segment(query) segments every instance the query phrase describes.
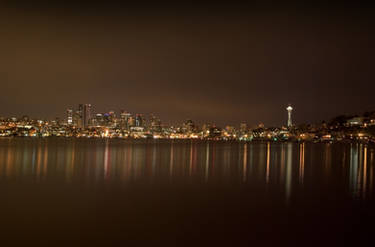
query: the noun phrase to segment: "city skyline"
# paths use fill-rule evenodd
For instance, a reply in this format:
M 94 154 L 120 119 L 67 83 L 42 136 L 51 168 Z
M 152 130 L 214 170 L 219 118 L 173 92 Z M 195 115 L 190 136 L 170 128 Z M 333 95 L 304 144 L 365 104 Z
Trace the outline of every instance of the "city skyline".
M 91 104 L 80 104 L 74 109 L 67 109 L 65 118 L 52 120 L 33 119 L 27 116 L 19 118 L 8 118 L 0 117 L 0 137 L 43 137 L 94 138 L 149 139 L 190 139 L 228 141 L 268 141 L 329 142 L 350 142 L 371 143 L 375 142 L 375 111 L 354 115 L 339 115 L 329 121 L 318 124 L 294 124 L 292 116 L 293 107 L 289 104 L 286 108 L 287 120 L 283 126 L 267 126 L 262 123 L 255 126 L 244 122 L 234 125 L 227 124 L 220 126 L 213 122 L 198 123 L 190 118 L 177 124 L 168 124 L 158 117 L 152 114 L 148 116 L 138 113 L 131 113 L 122 109 L 118 115 L 113 110 L 103 113 L 93 112 Z
M 102 111 L 98 111 L 95 105 L 88 103 L 80 103 L 75 107 L 66 107 L 64 113 L 56 113 L 54 117 L 50 118 L 42 117 L 36 117 L 29 114 L 25 114 L 17 115 L 13 114 L 6 116 L 0 114 L 0 118 L 7 119 L 20 119 L 24 117 L 46 121 L 54 121 L 56 120 L 63 121 L 68 124 L 72 124 L 77 114 L 82 118 L 82 123 L 79 127 L 88 127 L 89 120 L 94 118 L 98 115 L 110 115 L 120 117 L 124 114 L 134 117 L 140 115 L 146 120 L 156 117 L 160 120 L 159 115 L 153 112 L 149 113 L 141 112 L 136 112 L 122 108 L 116 109 L 114 107 Z M 345 117 L 349 119 L 363 116 L 369 113 L 371 114 L 375 112 L 374 110 L 362 111 L 358 111 L 351 114 L 340 113 L 318 122 L 295 122 L 292 113 L 295 110 L 293 104 L 287 104 L 286 111 L 283 122 L 279 125 L 273 125 L 267 124 L 260 119 L 254 123 L 252 123 L 245 121 L 236 122 L 226 121 L 220 123 L 213 121 L 204 120 L 200 121 L 190 117 L 182 118 L 174 122 L 163 119 L 163 125 L 172 126 L 177 126 L 187 121 L 194 120 L 195 123 L 200 125 L 205 124 L 213 124 L 216 126 L 239 126 L 244 123 L 255 128 L 256 126 L 279 127 L 290 127 L 298 125 L 317 125 L 328 122 L 333 121 L 337 118 Z M 284 108 L 280 107 L 280 112 Z
M 126 115 L 128 119 L 130 117 L 136 119 L 139 115 L 146 120 L 157 117 L 158 115 L 154 113 L 142 113 L 125 110 L 124 109 L 114 110 L 112 107 L 110 110 L 102 111 L 95 111 L 95 106 L 89 103 L 84 104 L 80 103 L 75 107 L 70 107 L 66 108 L 65 114 L 56 114 L 56 117 L 50 118 L 38 118 L 34 116 L 30 116 L 29 114 L 2 116 L 0 114 L 0 118 L 7 119 L 21 119 L 26 117 L 29 119 L 35 119 L 46 121 L 55 121 L 57 120 L 62 121 L 69 125 L 71 125 L 77 121 L 77 117 L 81 118 L 81 122 L 79 125 L 80 128 L 87 128 L 89 125 L 89 121 L 99 116 L 110 116 L 120 118 Z M 292 119 L 291 114 L 288 109 L 292 108 L 290 103 L 289 105 L 288 103 L 286 120 L 280 126 L 290 127 L 293 125 L 291 119 Z M 178 125 L 184 122 L 193 120 L 195 119 L 189 117 L 172 123 L 168 121 L 163 121 L 164 124 L 169 125 Z M 201 124 L 212 124 L 217 125 L 217 123 L 213 121 L 203 121 L 205 120 L 196 122 L 196 123 Z M 260 119 L 254 126 L 264 125 L 264 121 L 263 123 Z M 245 121 L 243 121 L 235 124 L 239 126 L 244 123 L 249 124 Z M 228 125 L 230 123 L 227 123 L 222 126 Z

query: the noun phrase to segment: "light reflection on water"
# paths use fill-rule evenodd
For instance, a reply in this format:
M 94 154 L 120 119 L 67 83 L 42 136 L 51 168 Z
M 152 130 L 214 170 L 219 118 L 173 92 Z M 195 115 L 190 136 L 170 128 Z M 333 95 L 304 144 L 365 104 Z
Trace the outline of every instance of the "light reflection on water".
M 170 183 L 184 182 L 256 185 L 282 188 L 287 202 L 295 191 L 299 191 L 305 186 L 333 186 L 337 185 L 345 187 L 356 198 L 373 198 L 374 180 L 374 148 L 361 144 L 321 144 L 299 143 L 275 143 L 271 142 L 259 143 L 183 141 L 156 141 L 152 140 L 132 141 L 101 139 L 97 140 L 79 139 L 0 139 L 0 181 L 5 181 L 26 178 L 39 182 L 50 180 L 62 181 L 66 183 L 83 182 L 89 186 L 98 183 L 124 183 L 138 181 L 154 183 L 166 181 Z

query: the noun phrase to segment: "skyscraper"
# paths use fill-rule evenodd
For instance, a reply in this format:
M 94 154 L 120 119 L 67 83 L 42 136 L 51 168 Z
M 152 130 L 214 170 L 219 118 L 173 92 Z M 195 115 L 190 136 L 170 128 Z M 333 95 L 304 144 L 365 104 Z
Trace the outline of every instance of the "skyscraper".
M 120 119 L 120 125 L 123 130 L 128 129 L 129 127 L 129 119 L 131 116 L 131 114 L 123 110 L 121 110 Z
M 293 109 L 290 104 L 286 109 L 288 112 L 288 119 L 287 126 L 290 127 L 292 126 L 292 113 Z
M 116 116 L 115 111 L 111 110 L 113 111 L 109 111 L 108 114 L 108 126 L 115 127 L 117 127 L 118 121 Z
M 67 123 L 68 125 L 72 125 L 73 123 L 73 110 L 71 109 L 67 109 Z
M 91 104 L 85 104 L 83 110 L 83 125 L 85 128 L 88 127 L 89 121 L 91 118 Z
M 74 121 L 77 127 L 80 128 L 84 127 L 83 118 L 83 112 L 84 108 L 83 104 L 79 104 L 78 109 L 75 114 L 74 117 Z
M 247 124 L 245 123 L 241 123 L 240 126 L 240 131 L 244 133 L 247 132 Z
M 130 128 L 135 126 L 135 118 L 132 116 L 131 115 L 128 119 L 128 126 L 129 130 Z
M 144 127 L 145 122 L 142 114 L 136 114 L 135 122 L 135 126 L 138 127 Z
M 83 115 L 83 108 L 84 108 L 83 104 L 79 104 L 77 113 L 81 115 L 82 118 Z
M 156 117 L 152 114 L 150 117 L 149 126 L 149 130 L 153 131 L 151 132 L 157 132 L 155 133 L 161 132 L 162 128 L 161 127 L 161 121 L 160 119 Z

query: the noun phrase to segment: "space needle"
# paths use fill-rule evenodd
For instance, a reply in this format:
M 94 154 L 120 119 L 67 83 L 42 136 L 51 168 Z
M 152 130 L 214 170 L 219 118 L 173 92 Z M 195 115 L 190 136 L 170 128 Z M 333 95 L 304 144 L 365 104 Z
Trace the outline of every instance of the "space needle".
M 287 125 L 288 127 L 292 127 L 292 113 L 293 109 L 291 105 L 289 105 L 286 109 L 288 112 L 288 120 Z

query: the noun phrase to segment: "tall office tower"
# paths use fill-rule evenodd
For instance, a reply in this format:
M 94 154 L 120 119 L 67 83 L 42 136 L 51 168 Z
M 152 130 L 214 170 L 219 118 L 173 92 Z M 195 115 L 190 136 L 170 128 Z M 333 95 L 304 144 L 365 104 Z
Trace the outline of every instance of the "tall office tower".
M 132 117 L 131 113 L 127 112 L 125 115 L 126 130 L 127 128 L 129 131 L 130 125 L 130 120 Z
M 135 121 L 134 117 L 130 116 L 128 119 L 128 129 L 130 129 L 130 128 L 135 126 Z
M 80 114 L 81 117 L 83 117 L 84 104 L 83 106 L 83 104 L 79 104 L 78 108 L 77 113 Z
M 91 118 L 91 104 L 85 104 L 83 110 L 83 125 L 85 128 L 88 127 L 89 123 L 89 121 Z
M 76 124 L 78 128 L 82 128 L 83 126 L 83 114 L 84 106 L 83 104 L 79 104 L 78 107 L 78 109 L 75 114 L 75 118 Z
M 286 109 L 288 112 L 288 119 L 287 126 L 290 127 L 292 126 L 292 113 L 293 109 L 290 104 Z
M 248 129 L 248 128 L 246 123 L 241 123 L 240 126 L 240 132 L 243 136 L 244 133 L 245 135 L 246 133 Z
M 153 132 L 161 132 L 161 120 L 153 115 L 150 116 L 149 130 L 151 130 Z
M 68 125 L 72 125 L 73 123 L 73 110 L 71 109 L 67 109 L 67 123 Z
M 202 131 L 205 132 L 209 131 L 209 129 L 210 129 L 212 125 L 210 123 L 206 123 L 202 125 Z
M 75 112 L 74 117 L 74 121 L 75 123 L 78 128 L 82 128 L 84 127 L 83 124 L 83 116 L 84 106 L 83 104 L 79 104 L 78 106 L 78 110 Z
M 115 112 L 112 110 L 113 111 L 109 111 L 108 115 L 109 123 L 110 126 L 116 126 L 117 124 L 117 120 Z
M 129 128 L 129 119 L 131 116 L 131 114 L 123 110 L 121 110 L 120 117 L 120 127 L 124 130 Z
M 104 123 L 104 118 L 102 114 L 99 113 L 95 115 L 95 120 L 96 126 L 102 126 L 106 125 Z
M 114 111 L 112 110 L 110 111 L 108 112 L 110 113 L 108 113 L 110 117 L 111 120 L 114 120 L 116 117 L 116 115 Z
M 122 110 L 120 112 L 120 128 L 122 129 L 126 129 L 127 124 L 126 123 L 126 111 Z
M 135 122 L 135 126 L 138 127 L 144 127 L 145 122 L 142 114 L 136 114 Z
M 82 128 L 82 119 L 80 114 L 78 110 L 74 112 L 73 119 L 73 123 L 76 127 L 81 128 Z

